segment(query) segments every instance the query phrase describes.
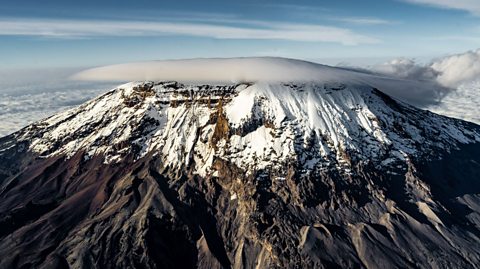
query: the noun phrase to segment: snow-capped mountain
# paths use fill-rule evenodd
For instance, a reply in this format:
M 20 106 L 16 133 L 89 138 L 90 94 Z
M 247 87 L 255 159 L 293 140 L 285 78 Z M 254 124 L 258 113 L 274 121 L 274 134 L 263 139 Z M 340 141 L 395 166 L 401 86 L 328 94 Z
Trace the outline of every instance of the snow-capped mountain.
M 398 101 L 364 82 L 325 81 L 288 83 L 274 82 L 193 85 L 174 82 L 141 82 L 125 84 L 80 106 L 38 122 L 0 140 L 0 268 L 338 268 L 475 268 L 480 262 L 480 127 L 474 124 L 433 114 Z

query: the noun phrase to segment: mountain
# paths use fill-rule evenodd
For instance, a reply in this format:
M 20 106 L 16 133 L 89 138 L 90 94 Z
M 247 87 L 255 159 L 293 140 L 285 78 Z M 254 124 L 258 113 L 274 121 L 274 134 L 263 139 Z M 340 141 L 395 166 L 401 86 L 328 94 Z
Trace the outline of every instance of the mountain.
M 0 268 L 349 268 L 476 268 L 480 262 L 480 125 L 434 114 L 400 102 L 366 83 L 328 80 L 302 83 L 263 82 L 197 85 L 174 82 L 139 82 L 122 85 L 84 104 L 31 125 L 0 140 Z

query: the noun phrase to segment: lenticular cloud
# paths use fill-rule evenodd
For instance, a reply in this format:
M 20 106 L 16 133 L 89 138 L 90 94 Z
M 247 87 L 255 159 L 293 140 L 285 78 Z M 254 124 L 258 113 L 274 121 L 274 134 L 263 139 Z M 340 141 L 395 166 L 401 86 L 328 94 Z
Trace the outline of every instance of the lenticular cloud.
M 324 81 L 333 79 L 352 80 L 356 77 L 348 72 L 340 71 L 336 68 L 304 61 L 281 58 L 260 57 L 256 58 L 225 58 L 203 59 L 171 60 L 132 63 L 108 66 L 96 68 L 84 71 L 74 76 L 74 78 L 84 80 L 118 80 L 122 81 L 143 80 L 172 80 L 190 83 L 225 83 L 248 82 L 257 82 L 262 81 L 271 82 Z
M 437 103 L 449 90 L 431 80 L 421 81 L 359 71 L 323 65 L 299 60 L 281 58 L 259 57 L 257 58 L 229 58 L 174 60 L 132 63 L 100 67 L 83 71 L 75 75 L 73 79 L 104 81 L 141 81 L 145 80 L 164 81 L 177 81 L 185 83 L 218 84 L 248 82 L 290 82 L 341 83 L 378 88 L 386 93 L 415 105 L 422 106 Z

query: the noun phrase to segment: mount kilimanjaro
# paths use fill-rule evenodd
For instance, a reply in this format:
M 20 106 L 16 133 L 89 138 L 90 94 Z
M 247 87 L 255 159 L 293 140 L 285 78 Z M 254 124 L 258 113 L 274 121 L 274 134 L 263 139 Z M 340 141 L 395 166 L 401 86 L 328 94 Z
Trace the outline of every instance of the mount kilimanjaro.
M 0 268 L 478 268 L 480 260 L 480 125 L 434 114 L 414 107 L 393 98 L 368 83 L 329 79 L 309 82 L 248 82 L 209 84 L 149 81 L 124 84 L 86 103 L 33 124 L 0 139 Z

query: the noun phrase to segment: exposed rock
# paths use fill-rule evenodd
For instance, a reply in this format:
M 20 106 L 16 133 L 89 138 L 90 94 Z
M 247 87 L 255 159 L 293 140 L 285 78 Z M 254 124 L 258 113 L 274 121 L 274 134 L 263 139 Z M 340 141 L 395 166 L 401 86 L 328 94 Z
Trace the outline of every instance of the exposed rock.
M 189 86 L 173 82 L 126 84 L 76 108 L 36 123 L 0 140 L 0 268 L 350 268 L 477 268 L 480 259 L 480 126 L 440 116 L 398 102 L 375 89 L 360 85 L 328 84 L 247 84 L 220 86 Z

